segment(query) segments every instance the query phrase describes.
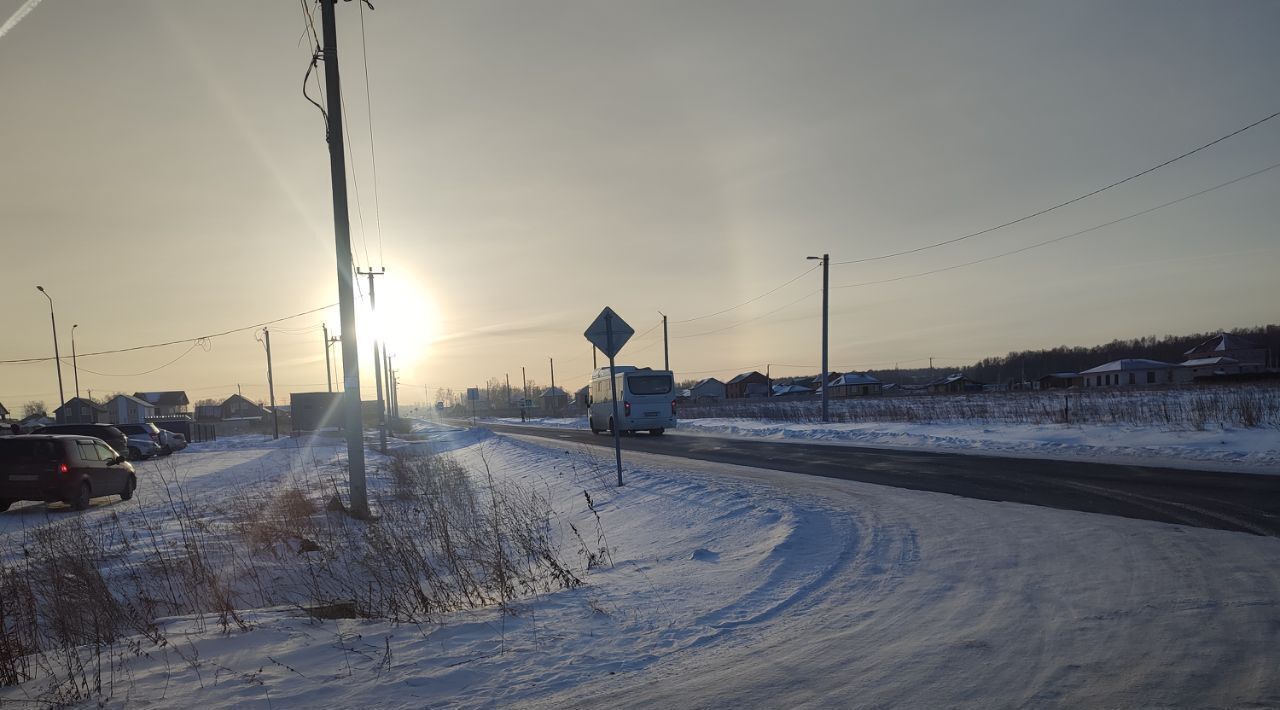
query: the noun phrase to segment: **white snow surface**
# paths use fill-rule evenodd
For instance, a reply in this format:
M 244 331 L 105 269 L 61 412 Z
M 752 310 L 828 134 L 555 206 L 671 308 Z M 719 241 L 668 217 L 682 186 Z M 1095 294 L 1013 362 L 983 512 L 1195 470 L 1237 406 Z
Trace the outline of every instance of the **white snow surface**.
M 252 630 L 222 634 L 187 617 L 165 620 L 166 633 L 194 664 L 160 648 L 129 662 L 129 684 L 104 703 L 111 707 L 913 707 L 1280 707 L 1280 543 L 1277 539 L 898 489 L 756 469 L 626 453 L 624 488 L 613 487 L 612 458 L 595 448 L 424 425 L 419 430 L 476 471 L 482 451 L 496 477 L 537 487 L 557 511 L 553 524 L 572 560 L 577 544 L 567 527 L 571 521 L 593 545 L 598 534 L 583 491 L 593 499 L 612 564 L 589 570 L 578 564 L 585 587 L 519 600 L 508 607 L 450 614 L 431 627 L 356 620 L 317 622 L 272 609 L 248 613 Z M 238 490 L 263 491 L 314 466 L 330 472 L 344 450 L 336 440 L 305 442 L 241 437 L 190 448 L 168 460 L 186 483 L 194 504 Z M 126 503 L 104 498 L 83 514 L 30 503 L 0 517 L 0 558 L 12 559 L 28 529 L 77 515 L 130 520 L 153 490 L 145 474 L 160 475 L 162 464 L 143 464 L 138 498 Z M 35 688 L 0 688 L 0 703 L 25 699 Z M 380 491 L 388 482 L 375 471 L 369 486 Z
M 908 450 L 926 450 L 987 455 L 1069 460 L 1079 460 L 1237 472 L 1280 474 L 1280 430 L 1272 427 L 1213 428 L 1201 431 L 1156 426 L 916 423 L 801 423 L 762 419 L 728 418 L 679 419 L 678 427 L 667 434 L 697 434 Z M 561 428 L 587 429 L 586 417 L 529 419 L 525 425 Z M 508 418 L 489 420 L 505 424 L 521 424 L 520 419 Z

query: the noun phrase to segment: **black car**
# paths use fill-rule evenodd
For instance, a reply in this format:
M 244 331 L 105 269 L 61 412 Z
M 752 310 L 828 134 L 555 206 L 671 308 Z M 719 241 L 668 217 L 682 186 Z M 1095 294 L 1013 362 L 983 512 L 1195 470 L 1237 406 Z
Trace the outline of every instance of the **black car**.
M 33 431 L 32 434 L 62 435 L 74 435 L 95 437 L 105 442 L 118 453 L 127 455 L 129 451 L 127 435 L 113 425 L 107 424 L 95 423 L 93 424 L 55 424 L 39 428 Z
M 137 483 L 135 472 L 131 464 L 101 440 L 87 436 L 65 435 L 23 435 L 0 438 L 0 511 L 7 510 L 13 502 L 21 500 L 62 501 L 81 511 L 87 508 L 91 498 L 117 494 L 124 500 L 132 499 Z

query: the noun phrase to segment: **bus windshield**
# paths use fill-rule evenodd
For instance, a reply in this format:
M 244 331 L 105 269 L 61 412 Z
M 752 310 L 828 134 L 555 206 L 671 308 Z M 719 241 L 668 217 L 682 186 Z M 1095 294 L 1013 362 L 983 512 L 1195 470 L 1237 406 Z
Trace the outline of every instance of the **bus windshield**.
M 670 393 L 672 386 L 672 378 L 668 375 L 647 375 L 645 376 L 632 376 L 627 378 L 628 387 L 631 393 L 637 395 L 658 395 Z

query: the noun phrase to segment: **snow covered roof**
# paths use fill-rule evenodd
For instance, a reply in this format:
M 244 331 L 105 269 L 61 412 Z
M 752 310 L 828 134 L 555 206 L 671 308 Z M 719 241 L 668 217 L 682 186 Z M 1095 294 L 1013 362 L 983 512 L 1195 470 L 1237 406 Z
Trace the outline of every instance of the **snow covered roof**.
M 1135 370 L 1166 369 L 1175 368 L 1181 365 L 1148 359 L 1134 358 L 1135 359 L 1122 359 L 1109 362 L 1082 372 L 1081 375 L 1098 374 L 1102 373 Z
M 1220 365 L 1232 365 L 1239 364 L 1240 361 L 1234 358 L 1222 356 L 1217 357 L 1201 358 L 1184 361 L 1180 366 L 1189 367 L 1200 367 Z
M 787 385 L 776 385 L 772 391 L 775 396 L 790 394 L 809 394 L 815 392 L 811 388 L 800 385 L 792 384 Z
M 539 396 L 543 398 L 561 396 L 567 396 L 567 392 L 558 386 L 553 386 L 543 391 Z
M 973 382 L 975 382 L 961 373 L 954 373 L 943 378 L 930 383 L 932 385 L 941 385 L 950 384 L 958 381 L 967 380 Z
M 878 379 L 865 373 L 850 372 L 841 375 L 832 382 L 832 386 L 878 385 L 882 383 Z
M 68 400 L 61 406 L 54 410 L 56 412 L 74 406 L 87 406 L 96 411 L 106 411 L 106 407 L 90 399 L 79 397 L 74 397 Z
M 1040 379 L 1050 378 L 1070 380 L 1080 376 L 1079 373 L 1071 372 L 1056 372 L 1058 373 L 1052 373 L 1044 376 Z
M 141 406 L 154 409 L 154 405 L 149 402 L 139 398 L 138 397 L 120 393 L 108 400 L 108 405 L 118 399 L 123 398 L 128 401 Z
M 160 406 L 180 406 L 189 404 L 188 397 L 184 391 L 163 391 L 159 392 L 135 392 L 133 397 L 144 400 L 153 405 Z
M 716 378 L 712 377 L 700 380 L 693 385 L 692 389 L 695 389 L 701 387 L 706 384 L 712 383 L 719 384 L 724 384 Z
M 1241 337 L 1223 332 L 1185 352 L 1183 356 L 1189 356 L 1195 353 L 1232 351 L 1237 350 L 1258 349 L 1259 346 Z
M 752 377 L 761 378 L 765 376 L 757 371 L 750 371 L 752 372 L 743 373 L 736 376 L 729 381 L 728 384 L 732 384 L 740 382 Z

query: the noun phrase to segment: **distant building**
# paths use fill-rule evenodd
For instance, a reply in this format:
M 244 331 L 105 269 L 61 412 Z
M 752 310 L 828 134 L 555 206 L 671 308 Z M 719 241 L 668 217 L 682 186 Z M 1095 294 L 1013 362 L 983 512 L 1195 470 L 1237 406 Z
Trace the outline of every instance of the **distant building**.
M 189 399 L 184 391 L 162 391 L 160 392 L 135 392 L 133 397 L 143 400 L 153 405 L 156 409 L 156 416 L 164 417 L 189 414 Z
M 540 395 L 541 408 L 546 411 L 560 411 L 567 407 L 569 398 L 567 392 L 558 386 L 554 386 L 543 391 Z
M 47 426 L 56 423 L 56 420 L 48 416 L 46 413 L 41 412 L 26 416 L 19 421 L 19 426 L 24 432 L 28 432 L 38 427 Z
M 1186 369 L 1192 379 L 1263 372 L 1264 368 L 1261 362 L 1243 362 L 1231 357 L 1219 356 L 1193 359 L 1182 362 L 1180 366 Z
M 1059 372 L 1042 376 L 1038 381 L 1038 385 L 1040 389 L 1064 389 L 1082 386 L 1083 380 L 1082 376 L 1078 373 L 1070 372 Z
M 10 413 L 8 409 L 0 402 L 0 419 L 8 419 Z
M 689 388 L 688 393 L 689 398 L 695 402 L 719 401 L 726 398 L 726 384 L 713 377 L 700 380 L 696 384 Z
M 960 373 L 955 373 L 939 380 L 929 383 L 927 387 L 930 393 L 948 393 L 953 394 L 957 393 L 978 392 L 983 390 L 983 384 Z
M 141 423 L 152 417 L 156 416 L 156 407 L 145 400 L 121 393 L 113 397 L 106 402 L 107 420 L 113 424 L 136 423 Z
M 796 384 L 780 384 L 774 386 L 772 390 L 772 396 L 777 397 L 793 397 L 814 395 L 814 390 L 804 385 Z
M 757 370 L 737 375 L 725 384 L 725 399 L 733 399 L 752 398 L 759 397 L 763 398 L 770 396 L 769 379 Z
M 260 419 L 269 413 L 266 408 L 239 394 L 234 394 L 223 401 L 219 408 L 220 412 L 220 418 L 224 420 L 245 419 Z
M 1129 386 L 1148 386 L 1186 383 L 1191 380 L 1191 372 L 1181 365 L 1148 359 L 1133 358 L 1116 360 L 1081 372 L 1082 386 L 1087 388 Z
M 1184 358 L 1188 361 L 1203 360 L 1222 357 L 1233 359 L 1240 364 L 1255 364 L 1262 366 L 1266 363 L 1267 350 L 1241 337 L 1223 332 L 1192 348 L 1184 353 Z M 1249 371 L 1261 371 L 1261 367 L 1259 369 Z
M 107 411 L 105 407 L 86 398 L 74 397 L 54 411 L 55 421 L 60 424 L 106 423 L 107 419 Z
M 875 377 L 865 373 L 850 372 L 840 375 L 831 382 L 829 398 L 846 398 L 860 396 L 870 396 L 882 394 L 883 383 Z
M 221 405 L 202 405 L 198 404 L 194 406 L 195 412 L 195 418 L 199 421 L 215 421 L 222 418 L 222 409 Z

